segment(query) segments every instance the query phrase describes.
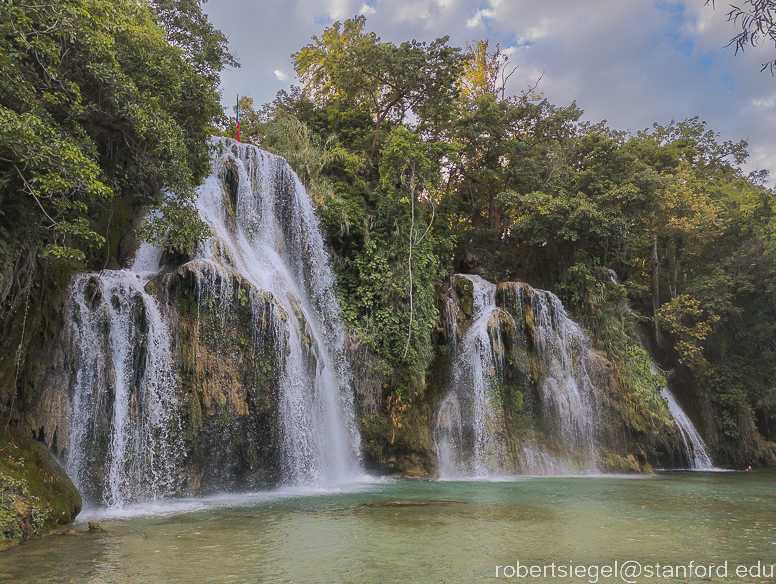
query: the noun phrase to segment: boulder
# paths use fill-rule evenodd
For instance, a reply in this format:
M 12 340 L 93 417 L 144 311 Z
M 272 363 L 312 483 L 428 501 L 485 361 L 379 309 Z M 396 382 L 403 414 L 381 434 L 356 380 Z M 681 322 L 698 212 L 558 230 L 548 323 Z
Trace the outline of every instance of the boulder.
M 68 524 L 73 521 L 82 508 L 81 496 L 62 468 L 42 443 L 12 432 L 0 433 L 0 549 L 28 539 L 41 536 L 58 527 Z

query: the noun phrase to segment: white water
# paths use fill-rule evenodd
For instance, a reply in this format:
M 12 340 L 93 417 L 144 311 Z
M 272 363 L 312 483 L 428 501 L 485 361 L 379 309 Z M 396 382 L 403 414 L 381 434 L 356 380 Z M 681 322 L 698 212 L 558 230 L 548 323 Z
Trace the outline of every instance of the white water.
M 68 310 L 72 316 L 71 337 L 72 357 L 77 366 L 74 376 L 71 427 L 66 462 L 68 473 L 82 492 L 101 497 L 103 503 L 109 506 L 121 506 L 138 498 L 154 498 L 168 494 L 174 489 L 174 469 L 180 449 L 170 441 L 170 432 L 177 426 L 170 336 L 156 301 L 144 289 L 145 281 L 131 270 L 112 271 L 106 270 L 96 274 L 79 275 L 74 281 Z
M 221 139 L 221 152 L 216 158 L 214 172 L 199 189 L 198 210 L 211 229 L 214 236 L 199 247 L 197 256 L 222 272 L 234 270 L 254 286 L 271 294 L 284 311 L 287 323 L 276 322 L 285 335 L 286 350 L 282 392 L 282 411 L 284 431 L 284 464 L 287 482 L 300 485 L 346 482 L 360 474 L 360 438 L 354 421 L 350 372 L 344 350 L 345 333 L 334 291 L 334 278 L 317 219 L 305 190 L 284 159 L 252 147 Z M 229 201 L 220 178 L 227 164 L 236 164 L 239 179 L 234 222 L 228 209 Z
M 378 486 L 394 483 L 395 479 L 377 477 L 362 475 L 358 480 L 339 485 L 323 486 L 284 486 L 271 490 L 250 492 L 220 493 L 215 495 L 196 497 L 175 497 L 127 505 L 123 507 L 97 508 L 84 509 L 78 516 L 78 521 L 126 519 L 142 517 L 164 517 L 232 507 L 248 507 L 264 502 L 295 498 L 309 498 L 366 492 Z
M 138 275 L 147 277 L 155 274 L 159 272 L 162 255 L 162 251 L 161 247 L 153 245 L 143 242 L 137 251 L 130 271 Z
M 498 415 L 489 396 L 495 376 L 496 364 L 488 330 L 488 325 L 496 308 L 495 299 L 496 286 L 477 276 L 466 276 L 473 284 L 472 324 L 459 345 L 455 341 L 456 333 L 452 332 L 453 346 L 453 356 L 452 387 L 440 405 L 435 418 L 434 436 L 440 476 L 444 478 L 460 476 L 487 476 L 500 466 L 503 455 L 500 442 L 494 439 L 493 427 L 500 424 Z M 465 431 L 472 433 L 472 454 L 467 457 L 463 450 L 462 444 Z
M 198 190 L 197 205 L 201 218 L 209 224 L 213 236 L 201 245 L 189 267 L 197 280 L 197 302 L 224 316 L 233 309 L 232 286 L 235 279 L 249 283 L 254 335 L 264 334 L 266 321 L 272 321 L 278 350 L 275 366 L 281 369 L 282 463 L 285 484 L 303 486 L 332 485 L 351 481 L 361 476 L 360 439 L 354 420 L 350 372 L 344 349 L 344 331 L 333 289 L 334 279 L 317 219 L 303 186 L 284 160 L 251 146 L 218 139 L 213 173 Z M 115 508 L 175 494 L 177 472 L 182 459 L 174 350 L 167 319 L 175 317 L 175 310 L 163 310 L 144 286 L 160 269 L 161 249 L 142 244 L 131 269 L 80 275 L 74 279 L 68 308 L 72 409 L 66 469 L 89 501 Z M 236 170 L 239 186 L 231 199 L 221 179 L 226 166 Z
M 455 319 L 449 313 L 459 314 L 454 289 L 447 300 L 448 336 L 453 353 L 451 384 L 434 417 L 434 439 L 440 476 L 446 478 L 465 476 L 496 476 L 509 474 L 517 464 L 525 474 L 568 474 L 572 472 L 596 472 L 596 436 L 598 428 L 598 392 L 588 372 L 591 361 L 589 342 L 584 333 L 568 316 L 558 298 L 552 294 L 519 285 L 509 307 L 498 307 L 496 301 L 496 286 L 477 276 L 459 275 L 473 283 L 472 323 L 458 344 Z M 540 450 L 536 445 L 525 445 L 516 462 L 506 460 L 505 424 L 496 391 L 504 368 L 504 359 L 509 357 L 500 335 L 499 321 L 512 324 L 515 342 L 525 348 L 530 333 L 539 366 L 538 390 L 541 396 L 543 414 L 562 443 L 562 449 L 574 462 L 563 460 Z M 524 306 L 530 306 L 531 316 L 523 314 Z M 532 319 L 531 325 L 526 325 L 526 318 Z
M 702 438 L 690 419 L 678 403 L 673 395 L 667 385 L 661 390 L 661 394 L 667 402 L 669 410 L 679 430 L 682 439 L 682 443 L 689 466 L 690 470 L 716 470 L 707 448 Z
M 525 470 L 525 474 L 544 476 L 561 476 L 573 474 L 571 469 L 561 461 L 549 454 L 541 451 L 531 446 L 527 446 L 523 449 L 522 456 L 522 463 Z
M 545 414 L 554 420 L 566 445 L 578 450 L 585 458 L 584 464 L 592 471 L 595 466 L 596 448 L 595 439 L 598 422 L 598 392 L 587 369 L 591 365 L 590 342 L 583 330 L 569 317 L 559 298 L 550 292 L 535 290 L 527 286 L 518 286 L 515 304 L 519 307 L 530 305 L 534 319 L 533 332 L 534 346 L 541 365 L 541 392 Z M 515 315 L 518 324 L 524 323 L 525 319 Z

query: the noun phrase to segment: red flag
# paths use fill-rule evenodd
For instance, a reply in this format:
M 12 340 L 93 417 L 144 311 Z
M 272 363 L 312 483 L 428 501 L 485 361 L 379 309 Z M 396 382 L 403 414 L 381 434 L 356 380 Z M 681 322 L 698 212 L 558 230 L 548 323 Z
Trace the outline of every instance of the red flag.
M 237 119 L 236 138 L 237 142 L 241 142 L 240 131 L 240 117 L 239 98 L 239 94 L 237 97 L 237 106 L 236 111 L 237 115 Z

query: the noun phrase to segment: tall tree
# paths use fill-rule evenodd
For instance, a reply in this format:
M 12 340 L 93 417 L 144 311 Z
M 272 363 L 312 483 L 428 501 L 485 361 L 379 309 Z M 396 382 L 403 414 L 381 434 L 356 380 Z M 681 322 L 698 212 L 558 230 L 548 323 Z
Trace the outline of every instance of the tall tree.
M 3 79 L 0 89 L 2 192 L 4 208 L 37 208 L 40 213 L 39 225 L 48 233 L 47 254 L 83 260 L 86 246 L 102 243 L 103 239 L 91 226 L 97 200 L 118 196 L 131 203 L 158 204 L 162 187 L 179 200 L 175 219 L 182 219 L 193 188 L 209 169 L 209 155 L 206 143 L 210 125 L 222 115 L 217 92 L 219 70 L 233 62 L 218 35 L 201 16 L 162 31 L 155 22 L 170 23 L 183 4 L 167 2 L 163 17 L 134 2 L 107 2 L 100 0 L 62 0 L 33 6 L 17 1 L 4 4 L 0 13 L 0 26 L 3 30 Z M 204 56 L 194 49 L 199 34 L 210 35 L 201 42 L 217 47 Z M 165 222 L 164 228 L 174 230 L 178 220 Z
M 208 25 L 195 2 L 160 2 L 156 13 L 146 3 L 129 0 L 47 0 L 35 3 L 10 0 L 0 3 L 0 255 L 0 404 L 17 393 L 15 373 L 23 363 L 27 345 L 55 324 L 59 316 L 52 302 L 72 271 L 116 265 L 119 240 L 127 222 L 146 208 L 168 202 L 157 217 L 146 221 L 147 235 L 173 249 L 191 249 L 207 232 L 193 205 L 194 189 L 210 169 L 209 135 L 222 115 L 218 92 L 218 72 L 233 62 L 219 33 Z
M 507 82 L 517 68 L 517 66 L 511 68 L 509 55 L 502 52 L 498 44 L 494 51 L 489 50 L 489 40 L 479 40 L 472 43 L 466 43 L 463 54 L 468 58 L 462 76 L 462 91 L 465 96 L 472 100 L 485 95 L 494 95 L 504 100 Z
M 374 122 L 374 131 L 368 155 L 367 182 L 371 179 L 381 129 L 388 118 L 402 124 L 410 113 L 416 117 L 420 127 L 447 113 L 451 103 L 458 93 L 458 80 L 465 61 L 459 49 L 447 46 L 448 37 L 440 38 L 429 44 L 412 40 L 397 46 L 389 42 L 383 42 L 373 33 L 364 33 L 365 17 L 359 16 L 342 24 L 338 22 L 326 29 L 321 37 L 313 37 L 313 42 L 294 55 L 295 69 L 303 83 L 306 94 L 317 104 L 335 100 L 350 108 L 363 108 L 370 113 Z

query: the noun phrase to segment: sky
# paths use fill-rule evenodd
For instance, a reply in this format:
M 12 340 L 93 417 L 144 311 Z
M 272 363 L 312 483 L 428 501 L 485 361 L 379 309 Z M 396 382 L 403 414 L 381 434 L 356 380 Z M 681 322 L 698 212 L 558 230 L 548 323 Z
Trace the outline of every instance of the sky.
M 768 44 L 735 55 L 733 47 L 726 47 L 737 28 L 726 20 L 727 1 L 717 0 L 714 9 L 702 0 L 301 0 L 211 0 L 203 7 L 216 27 L 223 31 L 242 66 L 222 75 L 223 104 L 231 105 L 239 94 L 253 97 L 257 106 L 273 99 L 277 91 L 296 83 L 291 56 L 331 24 L 363 13 L 367 18 L 366 29 L 395 44 L 408 40 L 430 41 L 448 34 L 452 46 L 463 46 L 468 41 L 486 39 L 510 54 L 510 63 L 519 66 L 507 85 L 508 94 L 516 94 L 540 81 L 537 89 L 554 105 L 568 105 L 575 101 L 585 112 L 583 119 L 595 122 L 606 120 L 610 128 L 635 131 L 697 116 L 725 140 L 748 140 L 750 157 L 745 170 L 769 169 L 771 186 L 776 184 L 776 76 L 760 71 L 762 64 L 776 57 L 776 48 Z

